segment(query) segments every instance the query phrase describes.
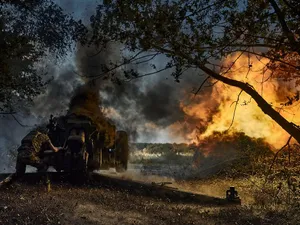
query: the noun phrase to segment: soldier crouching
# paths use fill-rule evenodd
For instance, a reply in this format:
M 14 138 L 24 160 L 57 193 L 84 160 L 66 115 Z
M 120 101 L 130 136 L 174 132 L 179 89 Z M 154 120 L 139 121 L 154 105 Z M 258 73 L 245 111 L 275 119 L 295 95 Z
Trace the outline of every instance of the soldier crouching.
M 45 150 L 50 149 L 54 152 L 58 152 L 61 148 L 56 147 L 52 144 L 50 139 L 47 134 L 45 134 L 36 130 L 34 130 L 30 132 L 22 139 L 21 144 L 21 145 L 18 149 L 18 153 L 16 165 L 16 176 L 20 176 L 24 174 L 26 170 L 26 165 L 30 165 L 31 166 L 36 167 L 38 172 L 46 172 L 48 168 L 48 166 L 47 162 L 40 158 L 41 155 Z

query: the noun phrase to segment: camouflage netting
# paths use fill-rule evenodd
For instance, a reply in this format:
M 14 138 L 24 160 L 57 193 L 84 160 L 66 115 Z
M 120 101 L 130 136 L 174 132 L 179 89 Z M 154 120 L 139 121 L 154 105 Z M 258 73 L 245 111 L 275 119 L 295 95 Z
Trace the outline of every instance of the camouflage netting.
M 98 92 L 87 86 L 80 88 L 77 92 L 72 98 L 69 105 L 69 113 L 73 113 L 79 116 L 85 116 L 89 118 L 95 125 L 100 133 L 105 133 L 105 146 L 113 146 L 115 139 L 115 126 L 111 124 L 103 114 L 99 106 L 100 105 L 100 101 Z

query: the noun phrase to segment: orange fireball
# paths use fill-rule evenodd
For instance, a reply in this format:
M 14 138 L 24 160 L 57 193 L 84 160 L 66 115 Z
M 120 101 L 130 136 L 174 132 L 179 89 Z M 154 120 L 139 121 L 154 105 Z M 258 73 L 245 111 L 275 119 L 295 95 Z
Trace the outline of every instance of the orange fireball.
M 259 108 L 256 103 L 249 95 L 237 88 L 226 85 L 221 82 L 217 82 L 213 87 L 209 98 L 198 97 L 192 104 L 184 105 L 183 103 L 181 106 L 187 117 L 192 117 L 206 123 L 205 131 L 201 132 L 196 128 L 187 136 L 190 142 L 194 142 L 198 143 L 205 138 L 213 134 L 213 132 L 223 132 L 228 130 L 228 133 L 239 132 L 243 132 L 250 137 L 259 138 L 263 138 L 275 147 L 280 147 L 287 141 L 289 134 Z M 296 124 L 300 124 L 300 110 L 299 112 L 300 104 L 284 105 L 284 103 L 288 101 L 288 97 L 294 96 L 300 89 L 293 80 L 289 81 L 280 79 L 272 71 L 268 69 L 269 60 L 264 58 L 260 59 L 254 56 L 235 54 L 226 58 L 223 62 L 223 68 L 221 72 L 223 75 L 240 81 L 246 82 L 253 86 L 274 108 L 290 121 Z M 210 107 L 214 108 L 214 115 L 210 114 Z

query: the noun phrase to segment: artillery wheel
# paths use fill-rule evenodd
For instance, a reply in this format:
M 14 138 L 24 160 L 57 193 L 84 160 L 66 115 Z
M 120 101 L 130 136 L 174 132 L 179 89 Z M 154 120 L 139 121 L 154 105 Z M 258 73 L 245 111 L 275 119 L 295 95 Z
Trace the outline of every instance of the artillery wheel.
M 82 159 L 81 158 L 77 165 L 79 167 L 77 168 L 72 168 L 71 175 L 71 181 L 76 184 L 82 184 L 86 182 L 88 178 L 88 162 L 89 154 L 85 151 L 84 151 Z
M 119 172 L 123 172 L 127 170 L 129 154 L 128 137 L 127 133 L 124 131 L 117 131 L 116 138 L 116 171 Z
M 23 163 L 19 160 L 17 160 L 16 165 L 16 174 L 17 176 L 21 176 L 25 174 L 26 170 L 26 164 Z

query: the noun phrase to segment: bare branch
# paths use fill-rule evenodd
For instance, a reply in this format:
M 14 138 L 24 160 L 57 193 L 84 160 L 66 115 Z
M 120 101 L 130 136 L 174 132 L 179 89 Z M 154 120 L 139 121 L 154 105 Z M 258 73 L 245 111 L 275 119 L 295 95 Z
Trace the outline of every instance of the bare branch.
M 135 55 L 128 60 L 127 60 L 120 64 L 116 65 L 108 70 L 98 75 L 93 76 L 89 76 L 89 78 L 92 78 L 92 81 L 98 79 L 102 77 L 106 74 L 119 68 L 127 64 L 133 59 L 139 55 L 142 51 L 141 51 Z
M 12 183 L 15 179 L 16 178 L 16 174 L 10 174 L 9 176 L 4 179 L 5 180 L 0 181 L 0 188 L 1 188 Z
M 134 63 L 138 65 L 139 64 L 140 64 L 151 61 L 153 59 L 158 55 L 161 53 L 155 53 L 157 54 L 153 54 L 153 56 L 151 58 L 141 61 Z M 147 55 L 147 57 L 151 56 L 152 55 Z
M 216 81 L 210 84 L 211 85 L 203 86 L 206 87 L 211 87 L 218 83 L 219 81 L 220 80 L 216 80 Z
M 287 141 L 285 145 L 280 148 L 275 154 L 271 164 L 268 171 L 264 185 L 265 183 L 266 185 L 267 179 L 269 176 L 276 160 L 279 154 L 282 150 L 288 146 L 289 146 L 289 144 L 292 138 L 292 136 L 290 136 Z
M 235 64 L 240 57 L 245 53 L 243 52 L 242 51 L 240 55 L 239 53 L 239 55 L 227 69 L 223 74 L 222 72 L 222 75 L 227 74 Z
M 133 78 L 126 80 L 125 81 L 127 82 L 132 81 L 132 80 L 141 78 L 147 76 L 153 75 L 169 69 L 174 67 L 173 65 L 172 67 L 168 67 L 152 72 L 143 74 Z
M 7 115 L 16 114 L 16 112 L 0 112 L 0 115 Z
M 235 103 L 235 106 L 233 115 L 231 123 L 228 129 L 227 130 L 227 131 L 232 127 L 234 120 L 236 112 L 237 107 L 240 97 L 241 93 L 242 95 L 243 90 L 241 90 L 238 95 L 237 100 L 230 105 L 233 106 L 231 105 Z
M 288 27 L 288 26 L 285 20 L 283 12 L 281 10 L 277 4 L 275 0 L 269 0 L 270 3 L 274 9 L 277 16 L 279 22 L 282 28 L 282 30 L 285 35 L 288 39 L 291 45 L 293 46 L 294 50 L 298 52 L 298 54 L 300 54 L 300 50 L 297 47 L 299 43 L 295 40 L 294 34 L 292 33 Z
M 86 54 L 88 55 L 86 56 L 91 58 L 94 57 L 98 55 L 105 49 L 105 45 L 102 45 L 100 49 L 95 53 L 90 55 Z
M 22 124 L 13 114 L 10 114 L 13 118 L 20 126 L 25 127 L 33 127 L 31 126 Z
M 140 51 L 129 59 L 128 60 L 124 60 L 124 62 L 117 65 L 98 75 L 92 76 L 87 77 L 92 79 L 92 81 L 98 79 L 102 77 L 106 74 L 119 68 L 123 66 L 133 62 L 141 59 L 144 58 L 152 56 L 153 58 L 159 54 L 159 53 L 145 55 L 137 58 L 135 58 L 143 52 L 145 51 Z
M 73 72 L 74 73 L 79 76 L 82 77 L 86 77 L 86 76 L 81 74 L 74 70 L 72 70 Z
M 210 79 L 210 76 L 207 76 L 203 81 L 197 90 L 194 94 L 195 97 L 199 92 L 207 80 Z
M 299 70 L 299 67 L 291 64 L 282 60 L 278 58 L 273 58 L 265 54 L 260 53 L 252 51 L 246 50 L 231 50 L 233 51 L 228 51 L 228 54 L 231 53 L 243 51 L 245 53 L 249 53 L 253 55 L 259 56 L 270 60 L 273 61 L 279 62 L 286 65 L 296 69 Z

